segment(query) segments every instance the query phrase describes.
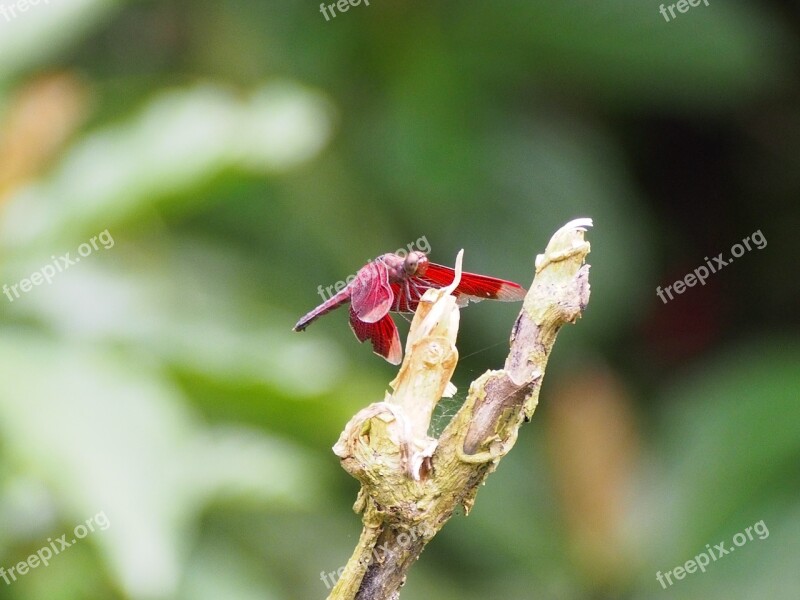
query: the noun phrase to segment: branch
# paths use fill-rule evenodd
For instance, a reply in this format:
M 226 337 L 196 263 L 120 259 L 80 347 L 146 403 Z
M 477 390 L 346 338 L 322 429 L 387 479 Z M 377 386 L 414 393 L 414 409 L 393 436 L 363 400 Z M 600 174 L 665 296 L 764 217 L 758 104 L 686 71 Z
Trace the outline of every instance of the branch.
M 579 319 L 589 300 L 588 266 L 583 262 L 591 247 L 582 236 L 591 219 L 578 219 L 557 230 L 543 254 L 536 257 L 536 275 L 511 333 L 510 351 L 502 370 L 488 371 L 471 384 L 467 400 L 437 440 L 427 436 L 432 411 L 442 397 L 455 392 L 450 380 L 459 356 L 455 344 L 460 312 L 452 293 L 460 278 L 461 252 L 457 260 L 457 277 L 449 288 L 427 291 L 420 302 L 409 332 L 405 360 L 384 401 L 370 405 L 352 418 L 334 448 L 344 468 L 363 484 L 353 510 L 363 513 L 363 530 L 358 544 L 328 600 L 396 600 L 411 565 L 461 504 L 468 515 L 480 485 L 515 444 L 521 423 L 529 421 L 536 407 L 546 364 L 560 327 Z

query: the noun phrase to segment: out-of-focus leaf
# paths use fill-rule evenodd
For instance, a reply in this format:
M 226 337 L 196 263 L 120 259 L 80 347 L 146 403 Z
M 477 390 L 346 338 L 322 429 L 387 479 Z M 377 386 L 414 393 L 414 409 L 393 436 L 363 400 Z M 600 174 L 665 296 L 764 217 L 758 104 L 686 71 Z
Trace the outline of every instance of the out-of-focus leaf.
M 648 464 L 644 481 L 647 490 L 641 497 L 642 513 L 637 521 L 637 537 L 650 561 L 666 566 L 690 559 L 708 543 L 730 538 L 736 533 L 797 498 L 798 480 L 786 477 L 787 467 L 796 465 L 800 456 L 800 438 L 797 434 L 797 423 L 800 419 L 800 380 L 797 375 L 800 353 L 796 343 L 777 345 L 753 341 L 737 351 L 697 370 L 676 384 L 667 395 L 669 407 L 656 451 L 665 460 Z M 796 575 L 787 571 L 787 578 Z
M 5 217 L 0 225 L 0 245 L 15 249 L 39 241 L 74 240 L 77 232 L 91 233 L 109 228 L 151 207 L 159 200 L 191 191 L 231 168 L 260 173 L 271 173 L 283 171 L 312 157 L 327 142 L 331 127 L 329 107 L 320 95 L 290 83 L 273 83 L 243 98 L 227 88 L 209 85 L 161 93 L 126 123 L 110 126 L 85 137 L 71 148 L 48 180 L 22 189 L 10 199 Z
M 333 346 L 318 336 L 300 335 L 291 331 L 295 316 L 287 315 L 282 322 L 253 297 L 244 271 L 245 259 L 223 249 L 185 239 L 177 245 L 181 249 L 160 248 L 146 249 L 143 254 L 113 255 L 125 251 L 123 241 L 97 252 L 54 278 L 51 284 L 39 287 L 6 305 L 12 313 L 39 321 L 65 337 L 98 344 L 125 344 L 137 352 L 195 372 L 233 382 L 265 385 L 298 399 L 321 393 L 332 387 L 341 374 L 342 362 Z M 42 267 L 32 262 L 13 262 L 3 271 L 8 281 L 24 277 Z M 241 264 L 241 271 L 232 272 L 228 269 L 228 264 Z
M 634 597 L 660 599 L 666 594 L 678 600 L 694 600 L 698 598 L 713 600 L 750 600 L 754 598 L 794 598 L 797 588 L 797 577 L 792 567 L 800 562 L 800 545 L 796 542 L 800 534 L 800 513 L 795 502 L 793 506 L 789 504 L 779 507 L 768 504 L 758 505 L 758 511 L 749 510 L 751 517 L 739 519 L 680 554 L 668 556 L 662 555 L 655 561 L 643 561 L 640 566 L 638 586 Z M 679 580 L 671 575 L 672 585 L 663 577 L 664 573 L 680 566 L 704 552 L 708 555 L 709 549 L 714 552 L 715 559 L 707 558 L 709 565 L 703 570 L 687 573 Z M 753 538 L 737 548 L 732 539 L 738 533 L 746 534 L 746 529 L 759 522 L 759 533 L 752 529 Z M 725 548 L 734 551 L 720 556 L 716 546 L 723 541 Z M 663 586 L 655 579 L 658 571 L 662 572 Z M 769 535 L 763 536 L 762 519 Z
M 654 264 L 649 239 L 655 226 L 652 216 L 643 210 L 631 185 L 616 141 L 589 125 L 552 118 L 520 126 L 513 131 L 498 131 L 490 146 L 504 151 L 502 156 L 496 153 L 486 157 L 486 168 L 494 184 L 496 202 L 505 208 L 512 223 L 520 223 L 518 231 L 504 240 L 504 246 L 514 253 L 514 261 L 539 251 L 559 218 L 591 217 L 596 224 L 603 224 L 592 235 L 591 277 L 593 302 L 573 334 L 586 338 L 592 335 L 611 336 L 645 306 L 646 291 L 640 283 L 649 279 Z
M 545 3 L 534 3 L 517 0 L 503 3 L 503 8 L 495 4 L 473 4 L 459 12 L 455 34 L 458 53 L 491 84 L 505 86 L 522 78 L 551 82 L 575 92 L 602 97 L 614 108 L 636 109 L 643 106 L 668 107 L 672 110 L 730 108 L 763 93 L 764 86 L 772 85 L 787 75 L 785 55 L 792 47 L 790 34 L 776 16 L 770 14 L 764 5 L 752 3 L 714 3 L 699 6 L 667 23 L 659 11 L 660 2 L 643 2 L 627 0 L 590 4 L 579 0 Z
M 278 600 L 284 597 L 271 585 L 264 583 L 266 572 L 252 561 L 252 557 L 236 547 L 231 547 L 224 541 L 216 540 L 214 544 L 206 542 L 195 553 L 187 566 L 186 577 L 177 596 L 178 600 L 218 600 L 222 598 L 229 600 Z
M 10 78 L 27 68 L 56 58 L 71 44 L 79 40 L 89 31 L 103 21 L 120 4 L 119 0 L 41 0 L 37 2 L 3 2 L 5 10 L 0 16 L 0 90 Z
M 189 529 L 203 505 L 226 489 L 226 496 L 249 497 L 261 503 L 288 502 L 292 505 L 308 501 L 315 485 L 306 458 L 298 449 L 252 432 L 227 431 L 207 432 L 187 408 L 178 393 L 162 378 L 145 365 L 122 355 L 79 344 L 52 345 L 44 340 L 7 333 L 0 344 L 0 381 L 17 383 L 0 389 L 0 428 L 12 464 L 22 472 L 33 473 L 52 490 L 67 522 L 79 523 L 102 511 L 111 523 L 107 530 L 94 532 L 90 539 L 102 549 L 111 569 L 132 598 L 166 598 L 174 594 L 181 575 Z

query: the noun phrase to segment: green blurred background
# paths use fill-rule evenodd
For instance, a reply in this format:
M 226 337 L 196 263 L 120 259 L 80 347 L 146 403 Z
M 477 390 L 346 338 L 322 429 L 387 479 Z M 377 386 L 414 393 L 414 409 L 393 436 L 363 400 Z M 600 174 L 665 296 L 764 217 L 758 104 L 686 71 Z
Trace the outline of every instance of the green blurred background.
M 464 247 L 465 268 L 530 284 L 534 258 L 557 228 L 577 216 L 592 216 L 591 301 L 582 321 L 559 336 L 534 419 L 479 495 L 472 514 L 455 516 L 411 571 L 403 599 L 800 598 L 800 354 L 796 236 L 800 220 L 800 16 L 795 2 L 709 2 L 666 23 L 656 2 L 372 0 L 326 21 L 316 2 L 44 0 L 0 21 L 0 283 L 12 286 L 107 229 L 114 241 L 17 299 L 0 296 L 0 564 L 6 570 L 92 516 L 103 512 L 111 523 L 9 585 L 0 580 L 0 597 L 16 600 L 244 600 L 324 598 L 329 591 L 321 575 L 345 565 L 361 529 L 351 509 L 358 488 L 329 450 L 352 414 L 381 398 L 395 370 L 355 341 L 340 310 L 299 335 L 290 331 L 297 318 L 321 301 L 317 291 L 355 272 L 366 260 L 426 237 L 434 261 L 449 264 Z M 457 399 L 444 402 L 433 425 L 440 429 L 478 373 L 501 365 L 517 306 L 484 302 L 462 312 Z M 768 242 L 665 305 L 654 293 L 758 230 Z M 763 519 L 770 533 L 663 590 L 655 572 L 666 572 Z

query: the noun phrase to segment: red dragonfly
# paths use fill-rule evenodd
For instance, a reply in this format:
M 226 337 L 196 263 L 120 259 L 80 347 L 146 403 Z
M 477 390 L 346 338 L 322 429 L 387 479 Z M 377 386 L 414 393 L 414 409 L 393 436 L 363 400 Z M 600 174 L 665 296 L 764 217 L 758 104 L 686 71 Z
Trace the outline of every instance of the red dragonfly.
M 293 331 L 303 331 L 316 319 L 350 301 L 350 325 L 359 342 L 371 341 L 374 352 L 393 364 L 400 364 L 402 357 L 402 349 L 397 328 L 388 312 L 411 313 L 415 311 L 423 294 L 430 288 L 445 288 L 454 281 L 455 272 L 451 268 L 429 262 L 426 253 L 412 250 L 406 257 L 391 253 L 385 254 L 366 264 L 346 287 L 300 319 L 294 327 Z M 527 291 L 516 283 L 496 278 L 464 272 L 458 285 L 453 292 L 459 306 L 465 306 L 468 302 L 489 299 L 504 301 L 521 301 Z

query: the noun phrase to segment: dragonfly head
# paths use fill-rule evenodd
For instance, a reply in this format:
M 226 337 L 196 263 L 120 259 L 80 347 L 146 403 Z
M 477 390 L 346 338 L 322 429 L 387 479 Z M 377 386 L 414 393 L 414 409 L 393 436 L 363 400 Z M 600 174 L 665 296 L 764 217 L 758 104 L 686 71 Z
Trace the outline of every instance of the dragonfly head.
M 407 276 L 419 276 L 424 275 L 428 267 L 429 262 L 425 253 L 418 251 L 411 251 L 404 260 L 403 268 Z

